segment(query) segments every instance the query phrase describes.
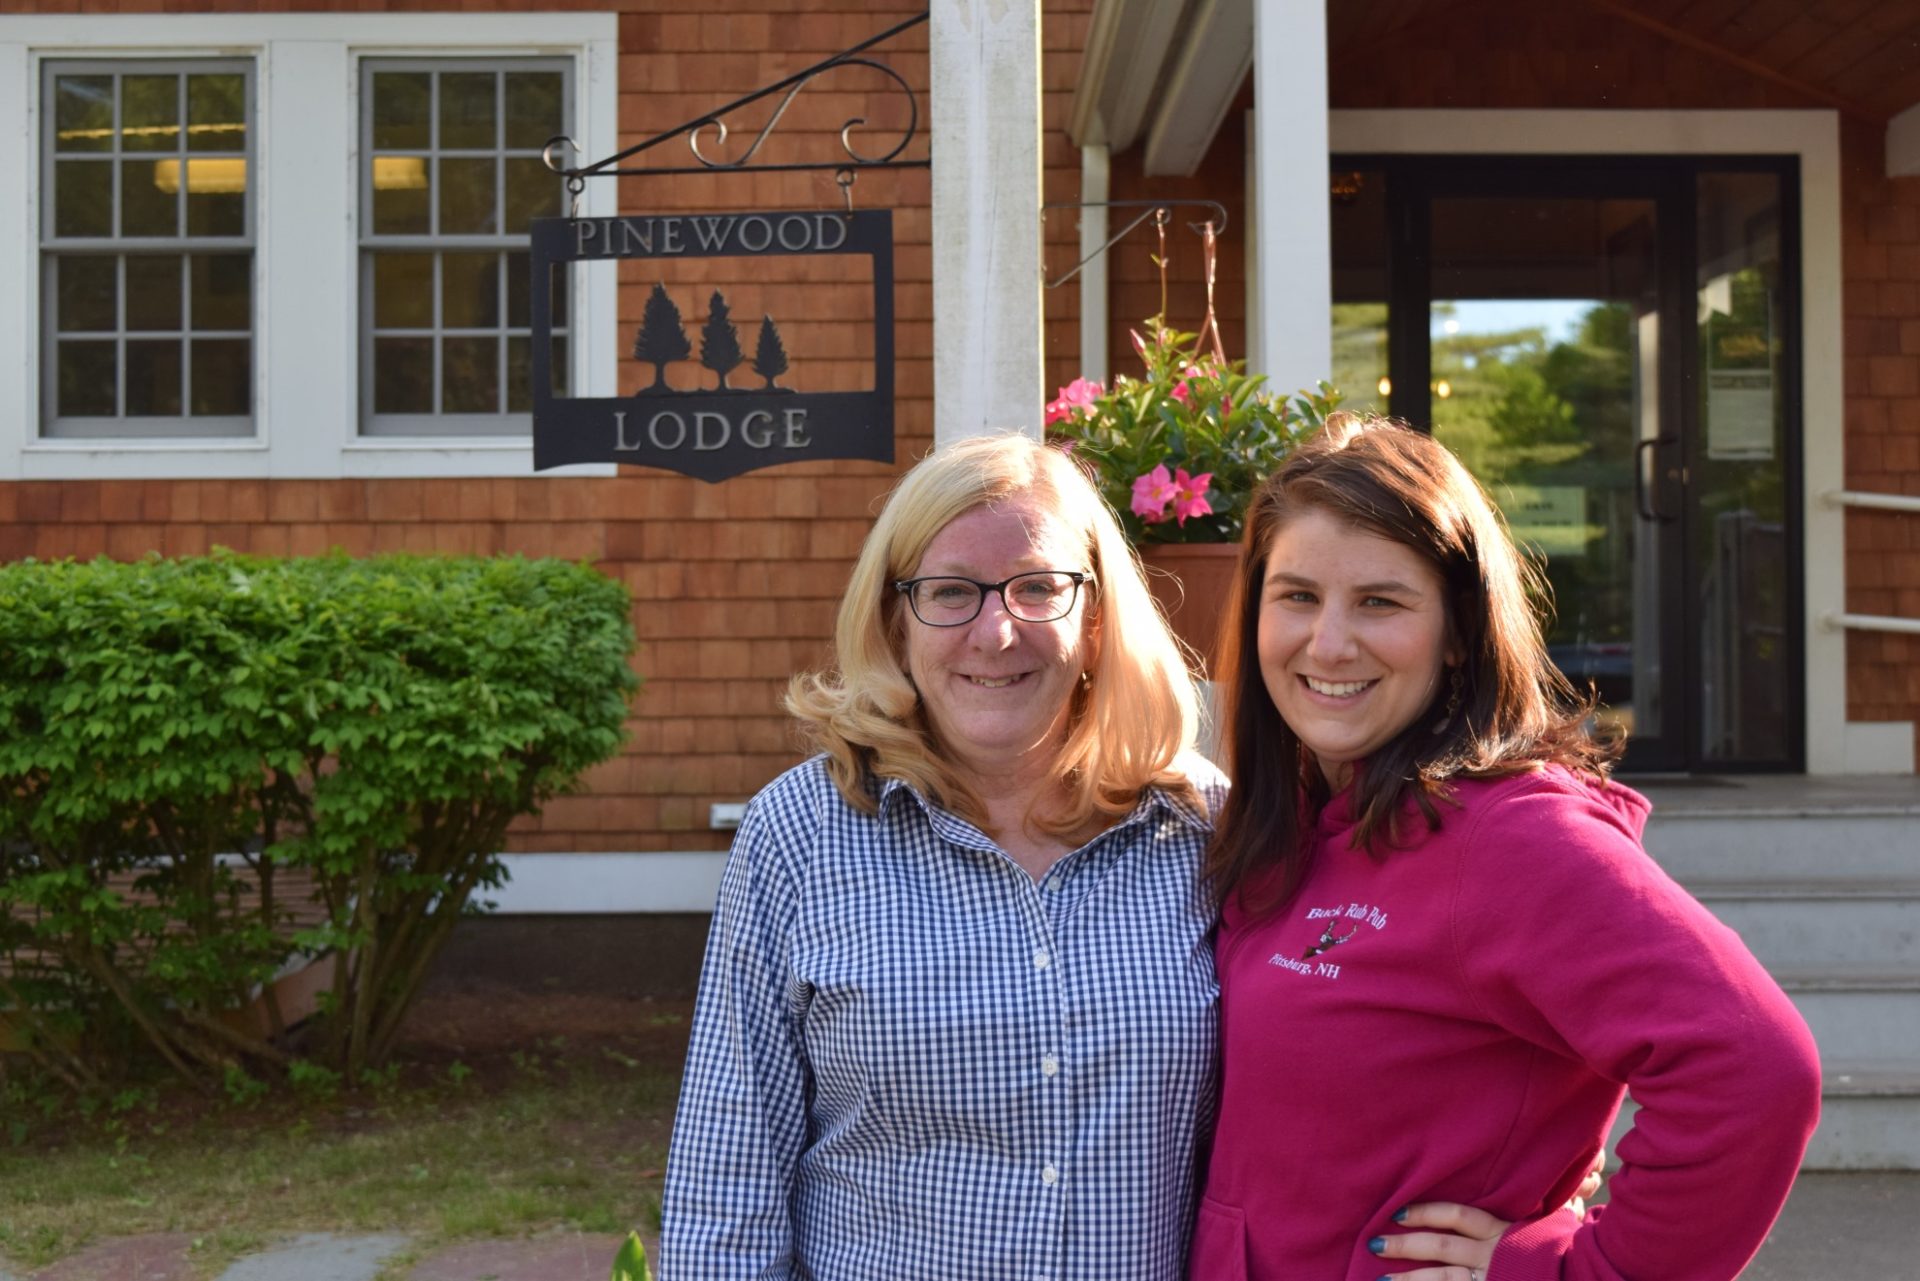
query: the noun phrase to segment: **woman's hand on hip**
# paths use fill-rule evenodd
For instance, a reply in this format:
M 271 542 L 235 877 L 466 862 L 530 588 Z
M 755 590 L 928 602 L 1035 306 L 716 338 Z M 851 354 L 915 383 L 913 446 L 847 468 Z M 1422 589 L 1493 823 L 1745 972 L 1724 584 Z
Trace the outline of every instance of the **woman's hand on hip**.
M 1393 1275 L 1390 1281 L 1486 1281 L 1486 1272 L 1498 1240 L 1511 1223 L 1476 1208 L 1451 1202 L 1430 1202 L 1410 1204 L 1395 1216 L 1397 1222 L 1420 1231 L 1373 1238 L 1368 1247 L 1381 1258 L 1421 1261 L 1435 1265 Z

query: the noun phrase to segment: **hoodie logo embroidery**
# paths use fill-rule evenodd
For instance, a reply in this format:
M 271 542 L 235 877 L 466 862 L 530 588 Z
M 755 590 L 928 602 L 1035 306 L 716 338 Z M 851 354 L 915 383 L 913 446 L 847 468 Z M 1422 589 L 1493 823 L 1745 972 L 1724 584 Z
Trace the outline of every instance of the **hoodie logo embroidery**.
M 1285 953 L 1275 952 L 1267 964 L 1301 974 L 1338 979 L 1341 967 L 1327 960 L 1314 960 L 1323 954 L 1355 938 L 1364 924 L 1376 930 L 1384 928 L 1389 915 L 1379 907 L 1355 902 L 1342 906 L 1309 909 L 1305 915 L 1308 922 L 1324 922 L 1318 939 L 1304 950 L 1297 959 Z
M 1309 960 L 1333 947 L 1346 942 L 1353 937 L 1359 928 L 1358 924 L 1350 925 L 1345 933 L 1337 933 L 1340 923 L 1336 921 L 1326 926 L 1317 942 L 1302 953 L 1301 960 Z

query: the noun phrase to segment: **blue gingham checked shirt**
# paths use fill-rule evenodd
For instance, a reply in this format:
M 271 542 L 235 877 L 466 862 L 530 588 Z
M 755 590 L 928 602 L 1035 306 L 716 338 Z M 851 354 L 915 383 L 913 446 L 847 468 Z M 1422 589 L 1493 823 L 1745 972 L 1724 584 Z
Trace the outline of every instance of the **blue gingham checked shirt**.
M 1217 995 L 1210 941 L 1214 912 L 1197 872 L 1209 825 L 1200 814 L 1153 792 L 1123 821 L 1059 861 L 1038 884 L 980 832 L 896 781 L 885 782 L 874 817 L 846 805 L 818 757 L 777 778 L 750 804 L 725 869 L 711 933 L 668 1165 L 659 1281 L 1174 1281 L 1183 1276 L 1203 1145 L 1210 1131 L 1216 1078 Z M 1225 796 L 1219 773 L 1196 757 L 1187 768 L 1214 807 Z

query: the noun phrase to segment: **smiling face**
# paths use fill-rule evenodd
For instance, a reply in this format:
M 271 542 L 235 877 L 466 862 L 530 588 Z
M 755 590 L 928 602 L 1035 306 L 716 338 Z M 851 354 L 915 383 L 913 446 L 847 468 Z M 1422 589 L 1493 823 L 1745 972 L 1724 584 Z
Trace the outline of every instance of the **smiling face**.
M 927 719 L 953 763 L 980 779 L 1031 771 L 1034 780 L 1048 773 L 1065 734 L 1068 703 L 1081 674 L 1092 661 L 1092 634 L 1087 622 L 1090 588 L 1083 587 L 1071 612 L 1056 621 L 1035 624 L 1010 617 L 998 593 L 988 593 L 978 616 L 968 624 L 944 628 L 924 625 L 902 607 L 905 666 L 919 693 Z M 951 521 L 933 538 L 910 577 L 950 575 L 991 583 L 1034 570 L 1090 571 L 1085 544 L 1032 493 L 970 510 Z
M 1320 510 L 1308 508 L 1280 527 L 1267 556 L 1258 620 L 1258 655 L 1265 686 L 1281 718 L 1314 756 L 1331 787 L 1343 788 L 1351 777 L 1351 766 L 1394 739 L 1431 705 L 1442 684 L 1446 667 L 1460 660 L 1450 641 L 1442 578 L 1428 562 L 1407 546 L 1375 535 Z

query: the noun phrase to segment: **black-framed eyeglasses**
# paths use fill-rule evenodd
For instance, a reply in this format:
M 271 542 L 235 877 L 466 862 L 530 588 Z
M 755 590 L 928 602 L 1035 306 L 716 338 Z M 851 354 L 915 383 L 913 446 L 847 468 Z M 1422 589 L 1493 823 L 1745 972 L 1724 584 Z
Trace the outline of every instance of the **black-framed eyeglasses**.
M 926 626 L 949 627 L 967 625 L 978 616 L 989 593 L 999 594 L 1007 614 L 1021 621 L 1041 623 L 1057 621 L 1072 611 L 1081 586 L 1093 577 L 1084 571 L 1029 571 L 992 584 L 955 576 L 936 576 L 897 580 L 893 586 L 905 596 L 915 617 Z

